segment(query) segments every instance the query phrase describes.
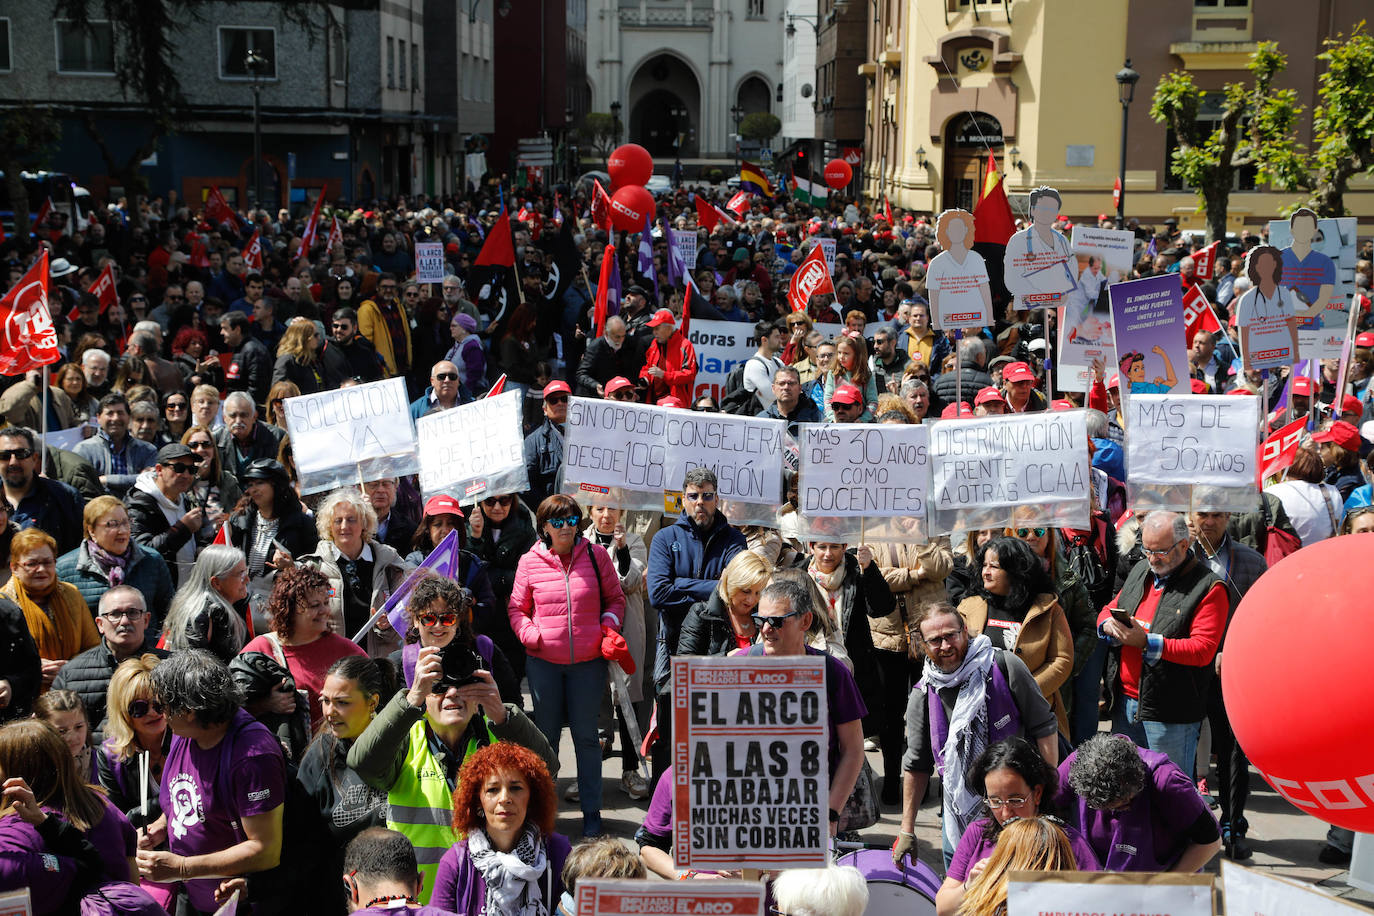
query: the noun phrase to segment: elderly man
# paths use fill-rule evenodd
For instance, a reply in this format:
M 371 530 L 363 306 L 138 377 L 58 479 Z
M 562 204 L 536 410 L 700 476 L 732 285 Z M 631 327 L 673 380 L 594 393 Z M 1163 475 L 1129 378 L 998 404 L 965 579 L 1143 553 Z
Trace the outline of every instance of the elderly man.
M 131 352 L 136 343 L 138 353 L 144 360 L 160 391 L 165 395 L 183 389 L 185 380 L 175 363 L 162 358 L 164 331 L 161 325 L 155 320 L 146 319 L 136 323 L 126 351 Z
M 52 689 L 70 689 L 82 696 L 95 744 L 99 743 L 105 725 L 108 685 L 117 667 L 129 658 L 150 652 L 165 659 L 167 652 L 144 644 L 151 617 L 142 594 L 138 589 L 128 585 L 118 585 L 107 590 L 101 595 L 95 622 L 102 639 L 99 644 L 76 655 L 63 667 L 54 680 Z
M 101 396 L 109 390 L 109 380 L 108 376 L 111 358 L 109 353 L 101 349 L 93 349 L 85 351 L 82 355 L 81 365 L 89 390 L 93 396 Z
M 1238 861 L 1250 858 L 1253 852 L 1246 841 L 1248 825 L 1244 812 L 1249 790 L 1249 761 L 1232 732 L 1219 685 L 1215 685 L 1207 700 L 1207 718 L 1210 729 L 1212 746 L 1217 758 L 1217 786 L 1222 814 L 1221 823 L 1224 855 Z M 1224 512 L 1198 511 L 1188 515 L 1188 526 L 1194 538 L 1193 551 L 1206 566 L 1225 583 L 1228 623 L 1243 597 L 1268 568 L 1260 552 L 1232 539 L 1228 534 L 1229 514 Z M 1219 677 L 1222 663 L 1222 653 L 1218 651 L 1215 658 L 1215 669 Z M 1199 769 L 1206 770 L 1208 757 L 1202 754 Z
M 9 519 L 20 528 L 38 527 L 56 539 L 59 555 L 79 547 L 82 537 L 82 498 L 76 489 L 63 482 L 39 475 L 40 457 L 37 451 L 37 436 L 32 430 L 22 427 L 7 427 L 0 430 L 0 469 Z
M 152 444 L 135 438 L 129 434 L 130 414 L 128 402 L 122 393 L 113 392 L 100 399 L 97 417 L 99 433 L 77 444 L 73 451 L 93 466 L 98 473 L 101 484 L 115 496 L 122 499 L 134 484 L 140 472 L 151 465 L 157 449 Z
M 629 379 L 637 378 L 644 363 L 644 355 L 637 341 L 628 335 L 625 321 L 617 315 L 607 319 L 603 335 L 591 341 L 587 346 L 578 367 L 575 378 L 577 394 L 583 397 L 605 397 L 605 385 L 612 378 L 621 377 Z
M 190 507 L 184 497 L 193 483 L 198 464 L 196 454 L 187 446 L 175 443 L 163 447 L 158 453 L 154 470 L 141 476 L 126 501 L 134 541 L 158 552 L 166 562 L 174 585 L 184 582 L 196 558 L 196 534 L 204 524 L 206 513 L 202 506 Z
M 543 391 L 543 406 L 544 422 L 525 438 L 523 447 L 529 487 L 523 496 L 531 511 L 536 511 L 540 503 L 555 492 L 563 461 L 563 437 L 571 389 L 562 379 L 547 383 Z
M 919 422 L 924 420 L 930 409 L 931 399 L 929 388 L 925 382 L 916 378 L 907 378 L 900 386 L 900 396 L 915 413 Z
M 257 409 L 252 399 L 245 392 L 231 392 L 225 399 L 223 406 L 224 425 L 214 431 L 213 436 L 220 453 L 222 466 L 237 477 L 241 475 L 253 461 L 263 458 L 276 459 L 284 432 L 278 428 L 257 420 Z
M 457 365 L 447 360 L 441 360 L 432 367 L 429 388 L 409 406 L 412 419 L 418 420 L 422 416 L 451 409 L 472 399 L 471 394 L 464 390 Z
M 1118 700 L 1112 730 L 1129 737 L 1143 747 L 1166 754 L 1185 774 L 1193 774 L 1198 739 L 1214 677 L 1213 667 L 1226 623 L 1229 604 L 1225 584 L 1189 550 L 1191 537 L 1185 517 L 1173 512 L 1153 511 L 1146 516 L 1139 531 L 1145 556 L 1128 573 L 1119 593 L 1098 616 L 1098 632 L 1121 645 Z
M 1013 414 L 1044 411 L 1046 405 L 1045 396 L 1034 388 L 1036 379 L 1034 372 L 1026 362 L 1016 361 L 1005 366 L 1002 373 L 1002 387 L 1007 408 L 1006 412 Z
M 799 423 L 818 423 L 822 420 L 819 408 L 811 398 L 803 392 L 799 373 L 795 366 L 784 366 L 777 369 L 772 380 L 772 392 L 774 400 L 770 405 L 758 413 L 759 417 L 787 420 L 789 432 L 794 438 L 799 436 Z
M 952 404 L 960 399 L 955 392 L 962 391 L 964 401 L 972 397 L 973 393 L 993 384 L 992 378 L 984 370 L 987 352 L 981 339 L 974 337 L 965 337 L 958 344 L 958 358 L 962 372 L 957 376 L 953 370 L 941 374 L 933 380 L 933 395 L 942 404 Z M 939 367 L 932 364 L 931 371 L 937 371 Z
M 648 385 L 647 403 L 656 403 L 663 397 L 674 396 L 686 405 L 693 401 L 694 384 L 698 369 L 695 348 L 677 329 L 672 311 L 659 308 L 648 322 L 654 338 L 648 349 L 640 376 Z
M 949 603 L 938 602 L 926 605 L 915 617 L 915 626 L 926 661 L 923 678 L 909 694 L 906 711 L 906 751 L 903 761 L 903 809 L 898 837 L 892 848 L 894 863 L 915 850 L 915 819 L 933 772 L 938 771 L 943 781 L 942 845 L 946 869 L 965 829 L 978 817 L 984 803 L 965 785 L 966 774 L 986 747 L 1016 735 L 1035 742 L 1044 760 L 1054 767 L 1058 762 L 1058 727 L 1056 717 L 1024 662 L 1011 651 L 995 648 L 984 633 L 970 639 L 964 619 Z
M 363 492 L 377 515 L 377 540 L 392 547 L 403 556 L 409 553 L 419 519 L 407 513 L 398 504 L 398 480 L 393 476 L 365 482 Z

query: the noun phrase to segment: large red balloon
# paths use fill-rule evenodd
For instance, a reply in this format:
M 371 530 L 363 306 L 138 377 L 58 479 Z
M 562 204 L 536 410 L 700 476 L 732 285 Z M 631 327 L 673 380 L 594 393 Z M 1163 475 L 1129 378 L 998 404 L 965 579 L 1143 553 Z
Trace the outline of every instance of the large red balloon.
M 612 152 L 607 162 L 609 175 L 615 188 L 645 185 L 653 173 L 653 161 L 649 152 L 642 146 L 630 143 L 622 145 Z
M 632 185 L 619 188 L 612 196 L 610 209 L 614 228 L 627 232 L 643 231 L 648 216 L 655 211 L 655 202 L 651 193 L 641 186 Z
M 1221 685 L 1229 720 L 1243 750 L 1273 788 L 1304 812 L 1325 821 L 1360 832 L 1374 832 L 1374 671 L 1374 630 L 1370 625 L 1370 588 L 1359 571 L 1367 569 L 1374 550 L 1374 533 L 1336 537 L 1307 546 L 1280 561 L 1252 586 L 1235 613 L 1223 646 Z
M 837 190 L 847 186 L 852 179 L 852 167 L 842 159 L 837 158 L 829 161 L 826 165 L 823 173 L 826 184 L 832 189 Z

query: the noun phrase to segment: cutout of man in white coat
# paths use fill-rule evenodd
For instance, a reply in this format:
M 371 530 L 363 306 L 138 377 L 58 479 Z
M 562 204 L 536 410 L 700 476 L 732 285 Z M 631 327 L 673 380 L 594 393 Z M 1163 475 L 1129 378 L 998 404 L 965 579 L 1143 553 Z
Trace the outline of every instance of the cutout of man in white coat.
M 938 216 L 936 229 L 937 241 L 942 251 L 930 261 L 925 279 L 935 326 L 942 329 L 955 328 L 983 327 L 994 323 L 990 284 L 984 258 L 970 247 L 975 237 L 974 215 L 964 209 L 948 209 Z
M 1077 264 L 1068 241 L 1054 226 L 1062 205 L 1062 199 L 1057 189 L 1042 186 L 1030 191 L 1028 211 L 1032 222 L 1029 227 L 1012 235 L 1006 246 L 1004 261 L 1004 282 L 1015 298 L 1014 309 L 1019 310 L 1059 306 L 1063 294 L 1075 288 L 1078 282 L 1075 272 Z
M 1281 284 L 1284 272 L 1283 253 L 1275 246 L 1261 245 L 1252 249 L 1246 257 L 1245 271 L 1254 286 L 1242 294 L 1237 304 L 1237 324 L 1243 369 L 1247 371 L 1272 369 L 1292 364 L 1298 357 L 1298 299 L 1290 288 Z

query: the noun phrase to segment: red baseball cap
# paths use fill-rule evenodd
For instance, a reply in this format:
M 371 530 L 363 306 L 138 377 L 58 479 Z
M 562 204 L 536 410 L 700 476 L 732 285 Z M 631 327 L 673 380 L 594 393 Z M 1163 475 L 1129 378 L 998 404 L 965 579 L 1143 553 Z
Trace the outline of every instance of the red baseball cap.
M 1027 363 L 1019 361 L 1007 364 L 1004 368 L 1002 374 L 1002 378 L 1004 382 L 1012 382 L 1035 381 L 1035 375 Z
M 656 327 L 665 324 L 675 324 L 675 319 L 673 313 L 668 309 L 664 308 L 656 311 L 647 323 L 647 327 Z
M 973 412 L 966 402 L 959 402 L 956 404 L 951 404 L 946 406 L 941 413 L 941 419 L 966 418 L 974 418 Z
M 609 380 L 604 386 L 604 394 L 609 397 L 612 394 L 626 388 L 635 388 L 634 384 L 625 377 L 617 376 Z
M 1063 411 L 1076 409 L 1073 402 L 1065 398 L 1055 399 L 1050 402 L 1050 411 Z
M 1357 335 L 1354 342 L 1355 346 L 1360 347 L 1374 348 L 1374 331 L 1366 331 Z
M 452 514 L 464 519 L 464 513 L 458 500 L 451 495 L 441 494 L 432 497 L 425 502 L 423 509 L 425 515 L 430 516 L 445 514 Z
M 1253 395 L 1256 393 L 1242 387 L 1237 387 L 1225 392 L 1229 395 Z
M 1105 387 L 1108 389 L 1120 387 L 1119 374 L 1113 374 L 1106 380 Z
M 1354 425 L 1337 419 L 1327 430 L 1321 430 L 1312 434 L 1312 441 L 1317 442 L 1332 442 L 1344 449 L 1351 452 L 1358 452 L 1361 444 L 1361 438 L 1358 430 Z
M 548 398 L 552 394 L 561 393 L 571 395 L 571 390 L 567 382 L 562 380 L 555 380 L 548 383 L 543 390 L 542 394 L 544 398 Z
M 659 399 L 656 403 L 658 406 L 685 409 L 686 407 L 682 400 L 671 394 Z
M 832 403 L 839 403 L 851 405 L 862 405 L 864 402 L 862 393 L 855 385 L 845 383 L 838 386 L 834 391 L 831 399 Z
M 1190 385 L 1192 393 L 1197 394 L 1206 394 L 1208 391 L 1208 386 L 1206 382 L 1200 379 L 1195 378 L 1190 380 Z
M 1314 393 L 1315 387 L 1311 378 L 1307 376 L 1298 376 L 1293 378 L 1291 392 L 1295 395 L 1311 397 Z
M 999 389 L 993 386 L 987 386 L 977 392 L 974 402 L 975 406 L 990 402 L 994 400 L 1003 401 L 1002 395 Z
M 1350 412 L 1362 415 L 1364 407 L 1363 402 L 1357 397 L 1353 395 L 1347 395 L 1342 398 L 1340 412 L 1343 413 Z

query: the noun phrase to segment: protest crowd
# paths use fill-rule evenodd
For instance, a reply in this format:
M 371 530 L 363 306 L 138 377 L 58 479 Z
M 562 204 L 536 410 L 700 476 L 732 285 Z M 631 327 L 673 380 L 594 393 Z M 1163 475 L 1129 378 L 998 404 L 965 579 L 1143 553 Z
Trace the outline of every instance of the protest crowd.
M 1277 559 L 1328 538 L 1374 531 L 1369 242 L 1357 254 L 1349 357 L 1259 370 L 1243 351 L 1240 297 L 1272 288 L 1253 233 L 1211 247 L 1175 227 L 1130 225 L 1129 265 L 1109 282 L 1152 280 L 1204 301 L 1213 317 L 1163 362 L 1134 351 L 1083 361 L 1077 392 L 1057 377 L 1065 309 L 1007 288 L 998 258 L 973 245 L 973 219 L 754 194 L 726 210 L 732 191 L 707 187 L 667 191 L 639 233 L 612 228 L 599 185 L 499 187 L 495 181 L 459 199 L 390 201 L 289 215 L 147 201 L 135 215 L 121 199 L 74 227 L 54 216 L 30 238 L 0 241 L 11 298 L 42 268 L 60 360 L 3 379 L 0 629 L 0 891 L 29 888 L 35 913 L 214 913 L 237 893 L 239 913 L 415 912 L 526 916 L 573 912 L 578 880 L 694 877 L 674 862 L 674 658 L 823 656 L 828 774 L 818 834 L 859 843 L 884 814 L 900 826 L 885 862 L 908 868 L 922 850 L 944 861 L 931 894 L 940 914 L 999 912 L 1012 869 L 1197 872 L 1219 854 L 1246 861 L 1249 764 L 1230 728 L 1220 682 L 1222 638 L 1243 594 Z M 1084 525 L 1048 524 L 1027 493 L 996 522 L 912 540 L 878 526 L 828 538 L 807 517 L 796 446 L 820 425 L 1001 421 L 1061 411 L 1082 413 L 1094 485 Z M 1258 500 L 1246 511 L 1174 511 L 1134 489 L 1125 459 L 1130 396 L 1172 391 L 1260 400 L 1258 440 L 1289 430 Z M 663 509 L 627 504 L 566 479 L 570 412 L 604 401 L 632 418 L 761 417 L 786 430 L 781 480 L 765 479 L 752 462 L 667 473 L 661 455 L 611 472 L 660 475 Z M 353 442 L 355 462 L 325 486 L 303 469 L 327 463 L 327 434 L 392 384 L 412 425 L 516 392 L 522 487 L 432 491 Z M 849 870 L 775 874 L 769 897 L 784 914 L 861 912 L 868 892 Z M 985 324 L 936 327 L 964 286 L 943 283 L 950 254 L 987 259 L 992 281 L 972 290 Z M 1039 227 L 1115 229 L 1114 220 L 1059 214 L 1059 194 L 1041 189 L 1006 251 Z M 634 839 L 608 837 L 600 809 L 613 791 L 647 808 Z M 1348 863 L 1353 835 L 1334 826 L 1313 859 Z M 1091 304 L 1109 285 L 1090 257 L 1073 286 Z M 575 751 L 575 778 L 560 795 L 558 746 L 566 725 Z M 746 833 L 767 848 L 808 842 L 801 827 Z M 748 790 L 758 802 L 793 790 L 761 771 Z M 824 265 L 824 292 L 797 295 L 807 260 Z M 916 835 L 923 801 L 941 809 L 940 834 Z M 620 461 L 582 436 L 583 461 Z M 862 497 L 835 487 L 819 515 Z M 479 439 L 490 431 L 466 422 L 443 435 Z

